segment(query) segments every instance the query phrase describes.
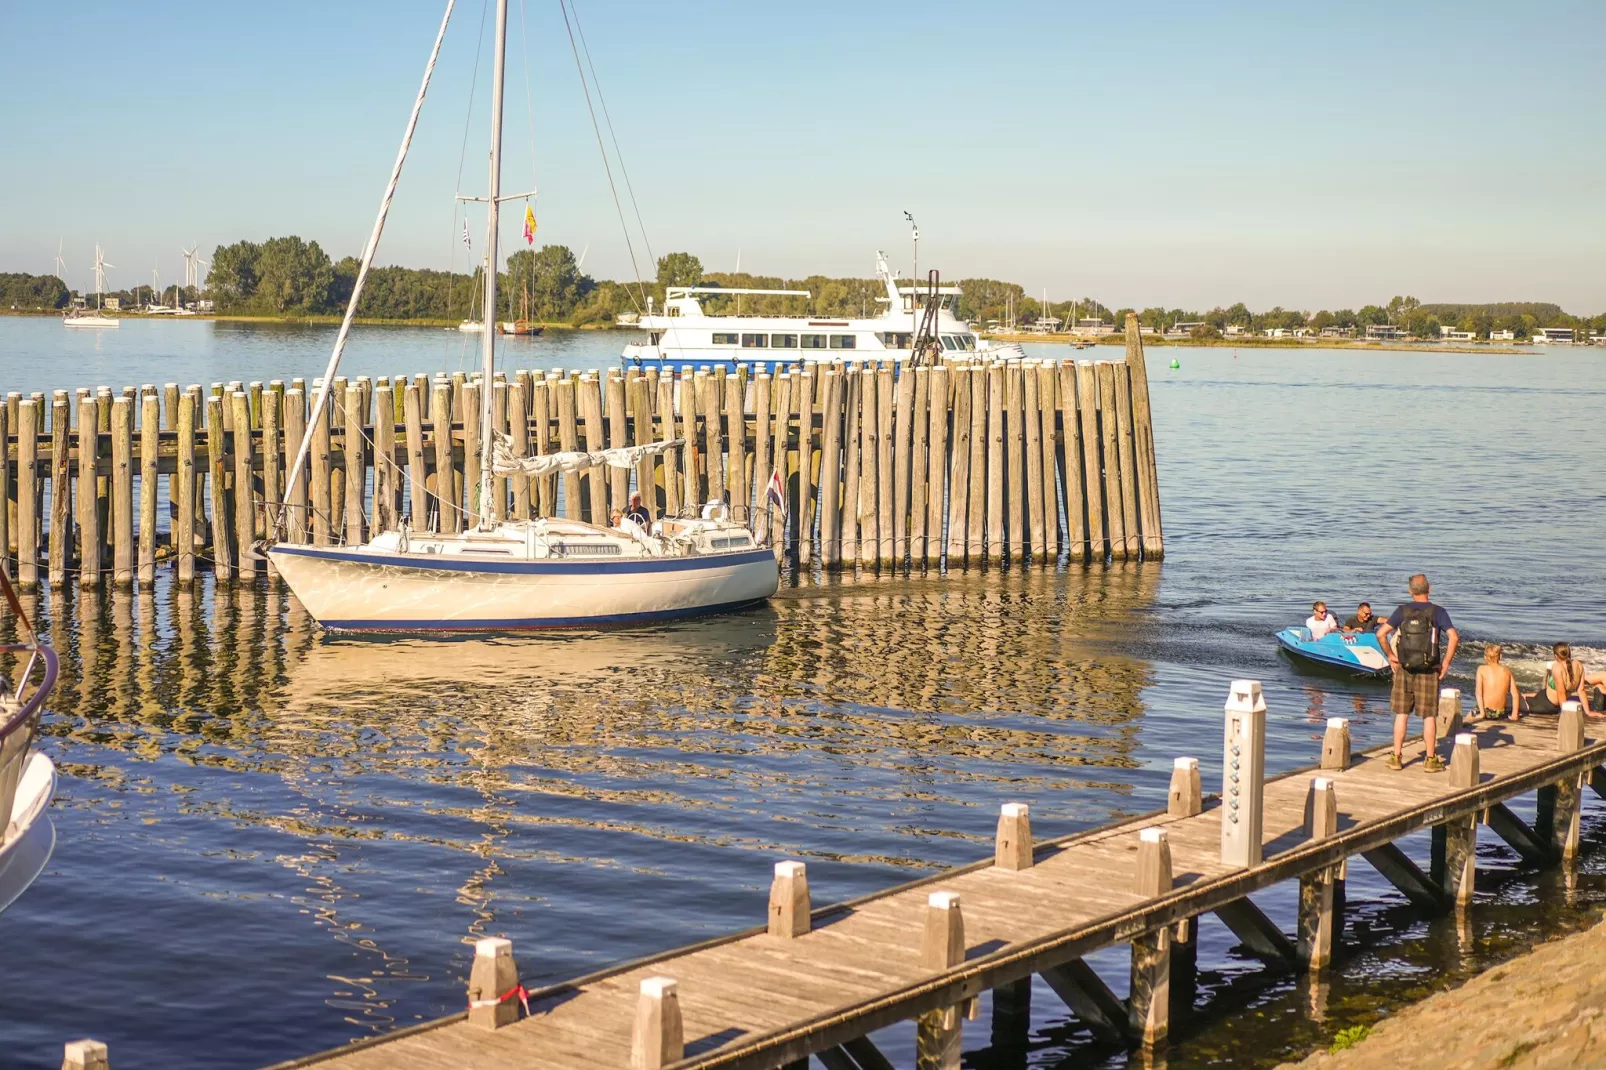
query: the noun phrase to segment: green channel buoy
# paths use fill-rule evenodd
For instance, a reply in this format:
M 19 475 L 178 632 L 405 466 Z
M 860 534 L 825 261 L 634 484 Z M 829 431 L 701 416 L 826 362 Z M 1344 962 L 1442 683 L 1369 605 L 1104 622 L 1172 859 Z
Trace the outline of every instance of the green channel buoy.
M 1180 363 L 1178 359 L 1173 359 L 1169 365 L 1170 369 L 1175 370 L 1180 369 Z

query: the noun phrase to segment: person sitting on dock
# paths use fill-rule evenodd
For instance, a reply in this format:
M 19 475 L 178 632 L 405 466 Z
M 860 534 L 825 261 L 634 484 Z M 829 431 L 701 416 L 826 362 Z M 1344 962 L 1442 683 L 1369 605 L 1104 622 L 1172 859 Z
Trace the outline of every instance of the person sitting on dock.
M 642 501 L 641 493 L 632 493 L 630 500 L 630 508 L 624 513 L 625 517 L 634 521 L 644 529 L 648 527 L 651 522 L 651 518 Z
M 1485 663 L 1477 669 L 1475 683 L 1476 708 L 1481 719 L 1490 720 L 1500 720 L 1508 717 L 1513 721 L 1520 720 L 1521 699 L 1512 672 L 1502 664 L 1502 649 L 1500 645 L 1492 643 L 1485 646 L 1484 657 Z
M 1570 644 L 1558 641 L 1553 647 L 1554 660 L 1547 665 L 1543 686 L 1528 697 L 1530 712 L 1551 714 L 1560 712 L 1561 704 L 1571 699 L 1577 699 L 1587 712 L 1590 708 L 1586 687 L 1587 670 L 1582 662 L 1572 656 Z
M 1437 730 L 1436 717 L 1439 687 L 1452 662 L 1460 640 L 1447 611 L 1430 601 L 1431 586 L 1425 574 L 1414 574 L 1407 583 L 1413 601 L 1399 605 L 1377 631 L 1377 638 L 1393 670 L 1390 704 L 1395 717 L 1392 752 L 1388 760 L 1389 769 L 1403 769 L 1403 747 L 1410 717 L 1414 713 L 1423 719 L 1426 753 L 1424 772 L 1442 772 L 1445 765 L 1437 753 Z M 1398 631 L 1398 639 L 1390 642 L 1391 634 Z
M 1339 631 L 1340 627 L 1336 617 L 1329 611 L 1325 602 L 1318 601 L 1313 604 L 1313 615 L 1305 621 L 1306 627 L 1310 632 L 1312 641 L 1319 640 L 1328 635 Z
M 1369 602 L 1362 601 L 1358 606 L 1356 613 L 1345 621 L 1343 625 L 1343 631 L 1350 634 L 1363 633 L 1373 633 L 1381 622 L 1379 618 L 1375 615 Z

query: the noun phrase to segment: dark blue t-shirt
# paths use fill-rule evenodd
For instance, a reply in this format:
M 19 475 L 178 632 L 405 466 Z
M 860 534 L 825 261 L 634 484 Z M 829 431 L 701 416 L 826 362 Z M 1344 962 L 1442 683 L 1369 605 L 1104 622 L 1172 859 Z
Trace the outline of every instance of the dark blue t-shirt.
M 1430 602 L 1426 604 L 1432 606 L 1433 612 L 1432 623 L 1437 633 L 1441 635 L 1453 628 L 1451 618 L 1445 609 Z M 1404 612 L 1408 606 L 1424 604 L 1411 602 L 1397 607 L 1390 616 L 1387 621 L 1391 629 L 1398 629 L 1403 622 Z

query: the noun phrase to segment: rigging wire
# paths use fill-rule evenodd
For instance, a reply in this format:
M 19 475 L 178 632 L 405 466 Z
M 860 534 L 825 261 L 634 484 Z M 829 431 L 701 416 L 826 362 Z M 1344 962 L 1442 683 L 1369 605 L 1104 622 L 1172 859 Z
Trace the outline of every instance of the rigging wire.
M 483 0 L 473 67 L 456 179 L 451 237 L 450 256 L 448 262 L 448 302 L 447 311 L 450 316 L 455 286 L 455 271 L 450 268 L 455 262 L 460 208 L 464 232 L 467 228 L 467 205 L 460 198 L 463 171 L 466 163 L 466 153 L 476 96 L 478 71 L 481 65 L 490 0 Z M 472 319 L 474 286 L 477 270 L 470 259 L 469 300 L 464 319 Z M 467 340 L 460 337 L 458 347 L 458 365 L 460 370 L 466 363 Z
M 634 192 L 600 84 L 580 21 L 576 0 L 569 0 L 574 15 L 575 27 L 591 73 L 591 80 L 596 89 L 598 98 L 625 184 L 638 223 L 638 227 L 650 262 L 656 262 Z
M 559 0 L 571 47 L 599 149 L 622 231 L 640 295 L 640 302 L 636 301 L 635 295 L 630 295 L 638 313 L 645 310 L 646 296 L 639 266 L 624 215 L 594 107 L 569 15 L 569 0 Z M 627 286 L 626 293 L 630 293 Z

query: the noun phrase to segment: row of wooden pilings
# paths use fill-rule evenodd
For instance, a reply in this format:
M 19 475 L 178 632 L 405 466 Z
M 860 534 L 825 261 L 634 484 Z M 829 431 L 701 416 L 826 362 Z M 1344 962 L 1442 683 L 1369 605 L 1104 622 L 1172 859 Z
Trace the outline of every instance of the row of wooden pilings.
M 1395 844 L 1384 842 L 1358 852 L 1415 904 L 1431 909 L 1465 909 L 1472 900 L 1479 824 L 1490 826 L 1527 861 L 1539 864 L 1573 861 L 1581 845 L 1581 788 L 1586 782 L 1606 796 L 1606 770 L 1595 768 L 1540 785 L 1536 828 L 1528 828 L 1498 800 L 1433 821 L 1431 876 L 1423 873 Z M 1092 968 L 1079 959 L 1046 968 L 1039 974 L 1086 1026 L 1107 1041 L 1153 1050 L 1166 1044 L 1172 1015 L 1191 1006 L 1195 986 L 1198 916 L 1131 935 L 1129 995 L 1119 1000 Z M 1211 908 L 1253 953 L 1318 976 L 1331 965 L 1342 921 L 1348 856 L 1339 853 L 1299 873 L 1297 937 L 1293 942 L 1246 897 Z M 1236 870 L 1258 867 L 1263 860 L 1265 702 L 1258 681 L 1233 681 L 1225 709 L 1220 862 Z M 478 939 L 467 985 L 468 1024 L 493 1031 L 520 1021 L 522 1003 L 543 993 L 524 990 L 509 939 Z M 633 1070 L 661 1070 L 688 1057 L 677 979 L 657 974 L 640 980 L 632 1036 Z M 1353 764 L 1348 719 L 1327 721 L 1318 769 L 1306 789 L 1304 833 L 1313 842 L 1341 836 L 1336 778 Z M 932 882 L 917 940 L 923 967 L 937 974 L 963 965 L 967 946 L 961 895 Z M 805 863 L 791 860 L 774 864 L 765 930 L 771 939 L 790 942 L 810 933 L 814 918 Z M 978 1015 L 973 998 L 917 1017 L 917 1070 L 959 1070 L 963 1022 Z M 1137 830 L 1130 890 L 1151 903 L 1183 889 L 1176 883 L 1167 828 L 1156 824 Z M 1481 786 L 1478 740 L 1463 729 L 1459 690 L 1441 690 L 1437 719 L 1453 743 L 1447 787 L 1451 796 Z M 1012 802 L 1000 806 L 992 867 L 1005 872 L 1027 871 L 1038 862 L 1027 804 Z M 1197 757 L 1175 759 L 1165 818 L 1195 818 L 1206 809 Z M 828 1070 L 861 1070 L 892 1065 L 865 1036 L 816 1054 Z M 1578 702 L 1568 702 L 1556 722 L 1555 751 L 1562 757 L 1585 749 L 1584 713 Z M 1029 1021 L 1030 977 L 993 989 L 994 1015 Z M 68 1043 L 62 1070 L 108 1070 L 107 1049 L 100 1041 L 82 1040 Z M 807 1070 L 807 1058 L 784 1063 L 781 1070 Z
M 607 524 L 639 490 L 652 517 L 680 515 L 718 498 L 769 543 L 825 568 L 965 565 L 1158 558 L 1163 546 L 1146 367 L 1134 332 L 1126 361 L 958 360 L 901 372 L 889 364 L 807 363 L 771 373 L 629 368 L 600 373 L 519 372 L 494 382 L 493 418 L 518 455 L 587 450 L 678 440 L 681 444 L 626 471 L 613 468 L 494 481 L 502 515 L 516 519 L 561 516 Z M 309 418 L 310 395 L 303 381 L 82 390 L 6 395 L 0 418 L 8 459 L 0 467 L 0 547 L 21 585 L 151 582 L 158 560 L 173 559 L 181 583 L 208 566 L 222 579 L 251 579 L 265 565 L 250 547 L 276 533 L 292 542 L 355 543 L 404 523 L 416 530 L 460 531 L 479 519 L 481 382 L 459 375 L 336 379 L 327 416 L 316 423 L 307 473 L 285 500 L 287 476 Z M 784 485 L 784 509 L 770 505 L 765 491 L 776 472 Z

